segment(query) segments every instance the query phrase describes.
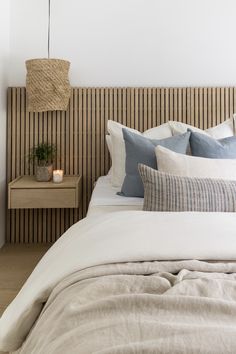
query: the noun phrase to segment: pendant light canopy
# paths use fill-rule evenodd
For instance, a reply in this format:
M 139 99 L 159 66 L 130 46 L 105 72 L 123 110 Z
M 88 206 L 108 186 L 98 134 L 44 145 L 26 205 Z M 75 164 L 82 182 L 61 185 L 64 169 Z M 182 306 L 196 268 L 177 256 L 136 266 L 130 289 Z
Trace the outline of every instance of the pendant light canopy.
M 27 60 L 26 63 L 27 74 L 26 81 L 27 105 L 28 111 L 33 112 L 37 112 L 61 110 L 66 110 L 68 106 L 71 90 L 68 74 L 70 66 L 70 62 L 65 60 L 57 59 L 50 59 L 50 24 L 51 4 L 49 0 L 48 25 L 48 59 L 35 59 Z

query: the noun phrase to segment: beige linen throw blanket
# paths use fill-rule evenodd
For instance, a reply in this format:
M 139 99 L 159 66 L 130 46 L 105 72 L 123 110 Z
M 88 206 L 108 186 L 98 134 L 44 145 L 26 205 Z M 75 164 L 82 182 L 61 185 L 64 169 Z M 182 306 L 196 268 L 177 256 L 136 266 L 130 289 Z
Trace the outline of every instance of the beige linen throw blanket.
M 236 264 L 236 214 L 224 213 L 160 213 L 127 211 L 83 220 L 66 232 L 41 260 L 19 294 L 0 319 L 0 350 L 11 351 L 18 350 L 21 354 L 58 353 L 224 353 L 236 353 Z
M 154 262 L 115 264 L 95 267 L 75 273 L 63 280 L 53 291 L 38 321 L 33 328 L 28 338 L 18 353 L 23 354 L 35 353 L 40 354 L 89 354 L 93 353 L 106 354 L 161 353 L 172 354 L 204 354 L 208 353 L 217 354 L 236 353 L 236 273 L 230 275 L 225 273 L 236 272 L 236 264 L 215 264 L 193 261 L 184 262 Z

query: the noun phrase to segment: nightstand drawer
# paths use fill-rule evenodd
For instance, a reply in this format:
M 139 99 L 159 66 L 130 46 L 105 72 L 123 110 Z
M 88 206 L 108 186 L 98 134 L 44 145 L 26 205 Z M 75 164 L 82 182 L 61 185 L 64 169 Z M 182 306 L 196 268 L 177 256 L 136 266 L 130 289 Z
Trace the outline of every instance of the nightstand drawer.
M 34 177 L 28 176 L 23 176 L 25 177 L 20 177 L 13 181 L 9 184 L 8 205 L 8 209 L 22 209 L 61 208 L 78 208 L 81 195 L 81 177 L 64 177 L 63 183 L 57 184 L 50 182 L 39 182 L 35 181 Z
M 78 207 L 78 203 L 76 201 L 75 189 L 64 189 L 66 190 L 59 189 L 55 189 L 51 190 L 47 189 L 32 189 L 34 190 L 26 189 L 14 189 L 11 191 L 10 202 L 10 207 L 13 209 L 39 208 L 74 208 Z

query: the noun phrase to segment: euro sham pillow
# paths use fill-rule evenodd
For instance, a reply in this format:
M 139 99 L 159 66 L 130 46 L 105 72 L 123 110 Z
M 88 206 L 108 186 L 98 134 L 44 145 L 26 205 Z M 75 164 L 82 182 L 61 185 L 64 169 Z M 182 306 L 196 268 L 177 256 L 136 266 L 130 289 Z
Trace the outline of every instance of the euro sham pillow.
M 222 159 L 232 159 L 236 158 L 236 136 L 233 136 L 221 139 L 216 139 L 206 135 L 196 132 L 191 131 L 190 140 L 191 153 L 194 156 L 209 158 Z
M 108 175 L 110 175 L 111 177 L 112 171 L 112 146 L 111 137 L 108 135 L 105 136 L 106 140 L 106 143 L 109 153 L 111 161 L 111 167 L 109 171 L 108 170 Z
M 169 121 L 169 125 L 171 128 L 173 136 L 174 135 L 182 134 L 186 132 L 189 128 L 192 131 L 201 133 L 212 137 L 216 139 L 220 139 L 232 136 L 236 135 L 235 134 L 235 128 L 236 114 L 234 114 L 233 117 L 228 119 L 222 123 L 214 127 L 204 130 L 195 127 L 181 122 L 173 121 Z
M 108 133 L 110 134 L 112 146 L 112 173 L 111 182 L 114 187 L 121 187 L 124 180 L 125 174 L 125 162 L 126 158 L 125 147 L 123 136 L 122 129 L 125 128 L 129 131 L 137 134 L 145 136 L 152 139 L 163 139 L 172 136 L 172 132 L 168 123 L 166 123 L 148 130 L 142 133 L 137 130 L 129 128 L 115 121 L 109 120 L 107 126 Z
M 187 132 L 181 135 L 164 139 L 149 139 L 143 136 L 134 133 L 127 130 L 128 129 L 123 129 L 123 135 L 125 143 L 126 155 L 126 173 L 122 187 L 120 195 L 128 197 L 144 197 L 144 192 L 143 185 L 139 173 L 138 168 L 138 164 L 141 163 L 156 169 L 158 168 L 155 154 L 155 147 L 159 145 L 166 147 L 174 151 L 184 154 L 186 153 L 189 143 L 190 132 Z
M 236 181 L 229 181 L 218 179 L 182 177 L 158 171 L 144 165 L 139 165 L 139 170 L 143 183 L 145 192 L 143 210 L 146 211 L 173 212 L 184 212 L 188 211 L 195 212 L 236 212 Z
M 236 180 L 236 159 L 219 159 L 205 158 L 186 155 L 176 153 L 170 150 L 160 146 L 157 146 L 155 149 L 158 167 L 159 171 L 176 175 L 190 177 L 207 178 L 211 178 L 231 180 Z

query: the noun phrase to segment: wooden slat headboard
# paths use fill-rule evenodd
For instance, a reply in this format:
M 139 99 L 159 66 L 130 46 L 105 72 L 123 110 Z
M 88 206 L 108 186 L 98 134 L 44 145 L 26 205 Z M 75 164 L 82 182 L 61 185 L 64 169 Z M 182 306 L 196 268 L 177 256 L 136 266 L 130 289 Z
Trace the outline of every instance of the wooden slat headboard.
M 111 119 L 142 131 L 170 120 L 176 120 L 194 125 L 201 128 L 206 128 L 218 124 L 236 112 L 236 88 L 73 88 L 69 106 L 67 112 L 27 113 L 26 108 L 26 95 L 25 88 L 8 88 L 8 182 L 20 175 L 34 174 L 33 166 L 28 164 L 28 156 L 30 148 L 42 141 L 52 142 L 57 145 L 58 157 L 54 167 L 64 169 L 66 174 L 81 174 L 83 178 L 83 184 L 82 207 L 78 210 L 15 210 L 8 211 L 7 234 L 7 241 L 12 243 L 53 242 L 72 224 L 86 215 L 87 207 L 95 180 L 100 176 L 106 174 L 109 168 L 109 155 L 105 144 L 106 122 Z

